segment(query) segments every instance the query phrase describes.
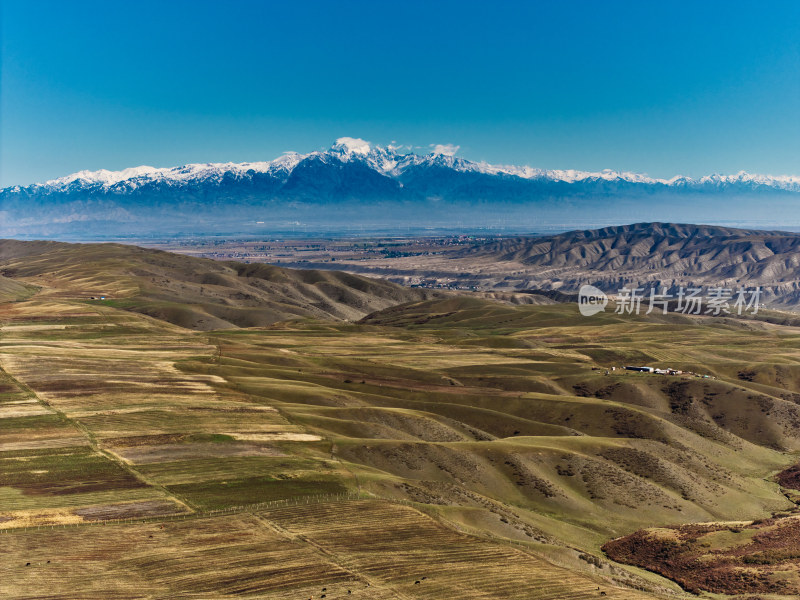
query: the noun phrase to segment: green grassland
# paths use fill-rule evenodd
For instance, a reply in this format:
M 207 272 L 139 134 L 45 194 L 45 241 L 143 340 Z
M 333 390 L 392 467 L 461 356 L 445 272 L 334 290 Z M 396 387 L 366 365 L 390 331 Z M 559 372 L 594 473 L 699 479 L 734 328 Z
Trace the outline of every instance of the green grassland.
M 800 446 L 800 332 L 792 327 L 742 320 L 661 316 L 579 315 L 575 305 L 514 306 L 471 297 L 420 300 L 380 310 L 357 322 L 301 317 L 258 327 L 197 331 L 134 309 L 124 299 L 142 296 L 132 279 L 121 278 L 114 302 L 86 301 L 87 281 L 112 279 L 64 266 L 55 281 L 28 268 L 19 283 L 40 289 L 0 306 L 0 596 L 70 598 L 253 597 L 286 598 L 354 595 L 365 598 L 595 598 L 681 597 L 681 588 L 664 578 L 607 560 L 601 548 L 608 540 L 645 528 L 682 523 L 753 520 L 796 509 L 773 475 L 796 462 Z M 701 375 L 669 376 L 609 370 L 630 363 L 675 368 Z

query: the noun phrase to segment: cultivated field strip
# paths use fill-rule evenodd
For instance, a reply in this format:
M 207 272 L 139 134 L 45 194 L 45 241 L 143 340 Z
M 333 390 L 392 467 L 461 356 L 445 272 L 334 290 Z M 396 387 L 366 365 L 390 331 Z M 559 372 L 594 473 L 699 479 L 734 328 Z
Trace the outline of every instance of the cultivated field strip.
M 19 598 L 157 598 L 186 597 L 217 598 L 221 597 L 290 598 L 317 596 L 321 588 L 332 585 L 343 590 L 354 578 L 351 574 L 322 557 L 312 548 L 289 539 L 264 526 L 253 516 L 240 514 L 230 516 L 144 524 L 38 531 L 9 535 L 4 538 L 4 552 L 0 560 L 0 596 Z
M 71 309 L 54 310 L 47 320 L 36 318 L 36 311 L 23 304 L 1 307 L 0 347 L 0 409 L 0 525 L 8 529 L 165 515 L 310 494 L 345 492 L 345 488 L 337 482 L 336 469 L 313 459 L 291 458 L 284 447 L 322 440 L 288 421 L 271 406 L 253 403 L 216 374 L 187 372 L 183 365 L 213 363 L 218 348 L 203 335 L 160 324 L 147 318 L 97 306 L 94 312 L 81 313 L 74 302 Z M 58 304 L 52 300 L 37 307 L 48 309 Z
M 391 586 L 408 598 L 467 598 L 494 599 L 499 598 L 540 599 L 597 598 L 603 590 L 611 598 L 643 598 L 647 596 L 638 592 L 620 589 L 582 575 L 573 574 L 520 550 L 459 534 L 440 525 L 427 516 L 412 508 L 380 501 L 362 501 L 356 502 L 283 508 L 265 511 L 263 515 L 291 534 L 307 539 L 330 553 L 342 564 L 380 584 Z
M 19 598 L 158 598 L 177 597 L 320 598 L 323 592 L 327 598 L 400 599 L 490 599 L 563 600 L 598 598 L 602 590 L 608 598 L 631 600 L 653 598 L 647 594 L 615 587 L 602 580 L 570 572 L 523 551 L 457 533 L 442 526 L 415 509 L 378 500 L 312 504 L 184 520 L 17 532 L 3 536 L 4 552 L 0 557 L 0 596 Z

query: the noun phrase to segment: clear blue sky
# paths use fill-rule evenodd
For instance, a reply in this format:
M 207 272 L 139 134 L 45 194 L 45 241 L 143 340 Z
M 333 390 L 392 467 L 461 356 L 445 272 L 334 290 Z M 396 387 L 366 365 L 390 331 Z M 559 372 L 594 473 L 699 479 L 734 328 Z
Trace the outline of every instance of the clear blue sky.
M 396 1 L 162 1 L 0 0 L 2 27 L 0 94 L 0 185 L 27 184 L 85 169 L 118 169 L 136 165 L 171 166 L 190 162 L 268 160 L 287 150 L 304 152 L 327 147 L 340 136 L 360 137 L 382 145 L 391 141 L 426 148 L 431 144 L 457 143 L 464 158 L 551 168 L 623 169 L 663 176 L 748 171 L 775 174 L 800 174 L 800 2 L 551 1 L 546 2 Z

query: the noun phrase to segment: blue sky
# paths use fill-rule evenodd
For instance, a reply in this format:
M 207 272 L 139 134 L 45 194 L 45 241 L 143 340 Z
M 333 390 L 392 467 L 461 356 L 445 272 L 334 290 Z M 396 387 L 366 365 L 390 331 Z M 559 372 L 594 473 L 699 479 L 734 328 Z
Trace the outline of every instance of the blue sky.
M 2 42 L 0 61 L 0 185 L 27 184 L 85 169 L 119 169 L 136 165 L 170 166 L 193 162 L 268 160 L 288 150 L 306 152 L 327 147 L 338 137 L 353 135 L 382 145 L 393 141 L 425 149 L 431 144 L 456 144 L 465 158 L 548 168 L 632 170 L 662 177 L 745 170 L 773 174 L 800 174 L 800 2 L 489 2 L 305 0 L 301 2 L 85 1 L 1 0 Z

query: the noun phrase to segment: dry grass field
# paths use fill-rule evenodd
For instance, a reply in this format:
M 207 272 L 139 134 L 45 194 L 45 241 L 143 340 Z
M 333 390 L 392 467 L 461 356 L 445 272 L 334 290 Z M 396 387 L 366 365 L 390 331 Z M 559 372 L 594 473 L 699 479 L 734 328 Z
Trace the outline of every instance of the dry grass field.
M 0 596 L 19 598 L 216 598 L 228 595 L 255 598 L 362 598 L 370 600 L 448 598 L 588 599 L 600 597 L 633 600 L 652 596 L 620 587 L 597 575 L 582 574 L 554 565 L 523 550 L 454 532 L 414 509 L 381 501 L 371 500 L 313 504 L 175 520 L 20 531 L 0 536 L 4 549 L 0 571 Z
M 778 474 L 795 463 L 800 449 L 800 333 L 792 328 L 751 321 L 670 316 L 624 317 L 608 313 L 582 319 L 574 305 L 513 306 L 480 298 L 454 297 L 416 301 L 379 311 L 358 322 L 300 318 L 261 327 L 198 331 L 143 314 L 139 305 L 88 299 L 86 290 L 100 275 L 75 269 L 16 276 L 0 312 L 0 598 L 170 598 L 174 597 L 335 598 L 654 598 L 683 596 L 680 585 L 647 571 L 610 561 L 601 548 L 611 539 L 654 527 L 703 522 L 748 521 L 795 512 L 794 493 Z M 610 370 L 631 363 L 693 372 L 671 376 Z M 676 574 L 628 559 L 684 584 Z M 117 294 L 136 293 L 123 277 Z

